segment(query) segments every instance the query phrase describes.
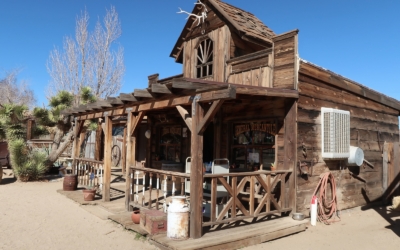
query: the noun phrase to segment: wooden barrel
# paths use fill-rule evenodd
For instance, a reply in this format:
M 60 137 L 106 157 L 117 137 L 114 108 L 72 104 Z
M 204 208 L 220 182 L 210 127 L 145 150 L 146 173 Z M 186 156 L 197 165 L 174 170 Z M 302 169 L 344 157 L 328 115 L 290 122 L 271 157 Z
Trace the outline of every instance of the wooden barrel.
M 64 177 L 63 186 L 63 190 L 66 191 L 73 191 L 77 190 L 78 182 L 78 178 L 76 174 L 66 174 Z

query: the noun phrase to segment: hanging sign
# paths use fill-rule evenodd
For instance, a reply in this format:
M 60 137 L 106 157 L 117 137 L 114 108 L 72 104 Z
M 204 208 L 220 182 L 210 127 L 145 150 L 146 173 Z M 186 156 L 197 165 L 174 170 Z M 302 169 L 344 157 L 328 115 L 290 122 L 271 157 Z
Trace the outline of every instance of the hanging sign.
M 167 134 L 172 134 L 181 135 L 181 128 L 179 127 L 165 127 L 167 128 L 162 128 L 162 136 L 166 135 Z
M 258 131 L 268 133 L 272 135 L 275 135 L 277 130 L 276 123 L 251 123 L 247 124 L 235 125 L 235 136 L 237 136 L 243 133 L 251 131 Z

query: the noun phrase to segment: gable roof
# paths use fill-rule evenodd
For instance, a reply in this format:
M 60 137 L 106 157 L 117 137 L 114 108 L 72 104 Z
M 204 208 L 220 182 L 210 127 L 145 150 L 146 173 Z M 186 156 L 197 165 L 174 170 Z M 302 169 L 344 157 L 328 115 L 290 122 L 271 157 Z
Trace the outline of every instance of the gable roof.
M 272 44 L 271 38 L 276 35 L 272 30 L 267 27 L 262 21 L 252 14 L 241 9 L 231 5 L 223 2 L 219 0 L 204 0 L 203 3 L 213 10 L 228 26 L 232 27 L 234 32 L 235 32 L 243 39 L 254 43 L 263 44 Z M 170 55 L 172 57 L 178 60 L 178 56 L 187 35 L 195 19 L 189 18 L 178 39 Z M 199 9 L 197 5 L 196 5 L 191 13 L 198 14 Z

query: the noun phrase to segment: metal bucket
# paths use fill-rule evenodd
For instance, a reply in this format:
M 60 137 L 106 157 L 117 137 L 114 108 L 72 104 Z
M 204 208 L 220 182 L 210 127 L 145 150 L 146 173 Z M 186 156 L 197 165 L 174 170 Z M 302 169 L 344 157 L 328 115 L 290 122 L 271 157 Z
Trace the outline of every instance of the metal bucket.
M 63 185 L 63 190 L 66 191 L 73 191 L 77 190 L 78 182 L 78 178 L 76 174 L 68 174 L 64 176 Z
M 189 209 L 188 205 L 185 201 L 187 197 L 181 196 L 172 197 L 172 201 L 169 205 L 168 210 L 167 237 L 172 239 L 179 240 L 188 239 L 189 219 Z

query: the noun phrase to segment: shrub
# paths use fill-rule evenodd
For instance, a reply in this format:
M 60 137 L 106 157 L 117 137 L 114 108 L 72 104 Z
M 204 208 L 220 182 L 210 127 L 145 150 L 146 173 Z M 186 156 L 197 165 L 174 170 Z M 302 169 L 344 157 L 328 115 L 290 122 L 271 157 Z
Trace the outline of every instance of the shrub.
M 12 166 L 15 174 L 17 178 L 21 181 L 32 181 L 37 180 L 43 177 L 46 172 L 48 168 L 45 163 L 47 157 L 45 153 L 37 151 L 31 152 L 23 139 L 17 139 L 9 142 L 9 148 L 11 159 Z

